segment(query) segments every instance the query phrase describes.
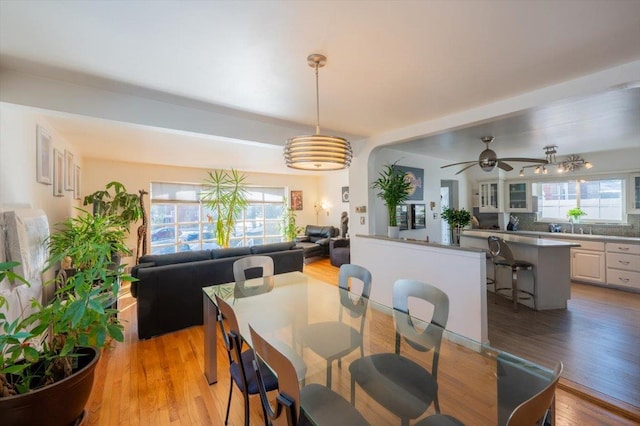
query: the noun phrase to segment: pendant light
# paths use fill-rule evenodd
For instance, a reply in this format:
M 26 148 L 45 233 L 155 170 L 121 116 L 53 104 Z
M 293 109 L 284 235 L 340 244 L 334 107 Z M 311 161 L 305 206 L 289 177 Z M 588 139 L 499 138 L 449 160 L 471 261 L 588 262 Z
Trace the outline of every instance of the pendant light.
M 312 54 L 307 57 L 308 66 L 315 68 L 316 82 L 316 100 L 317 120 L 316 131 L 314 135 L 298 136 L 288 139 L 284 149 L 284 156 L 288 167 L 296 169 L 307 170 L 315 170 L 322 171 L 343 169 L 349 167 L 352 157 L 352 149 L 349 142 L 345 138 L 323 135 L 320 132 L 318 69 L 326 65 L 327 58 L 323 55 L 319 54 Z

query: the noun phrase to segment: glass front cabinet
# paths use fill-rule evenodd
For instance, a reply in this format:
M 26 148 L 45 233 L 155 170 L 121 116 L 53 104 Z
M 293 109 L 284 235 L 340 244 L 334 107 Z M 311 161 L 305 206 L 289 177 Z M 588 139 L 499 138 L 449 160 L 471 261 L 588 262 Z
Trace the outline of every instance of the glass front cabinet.
M 640 213 L 640 173 L 630 174 L 629 185 L 630 189 L 629 191 L 629 195 L 630 213 Z
M 479 211 L 484 213 L 489 212 L 499 212 L 499 181 L 491 181 L 489 182 L 479 182 Z
M 506 210 L 513 212 L 532 212 L 531 186 L 530 183 L 526 182 L 506 182 Z

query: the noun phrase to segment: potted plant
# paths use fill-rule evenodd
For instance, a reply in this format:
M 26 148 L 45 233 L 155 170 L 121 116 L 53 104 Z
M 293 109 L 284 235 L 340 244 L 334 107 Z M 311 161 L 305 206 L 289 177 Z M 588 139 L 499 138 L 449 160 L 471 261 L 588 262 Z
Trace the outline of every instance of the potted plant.
M 202 191 L 202 200 L 212 212 L 212 216 L 208 216 L 209 220 L 215 223 L 217 243 L 222 247 L 229 247 L 229 240 L 237 218 L 248 205 L 246 185 L 246 176 L 233 169 L 230 172 L 219 170 L 208 172 L 208 177 L 205 181 Z
M 451 232 L 452 236 L 451 240 L 453 244 L 459 244 L 460 234 L 461 229 L 468 225 L 471 221 L 471 213 L 463 208 L 459 209 L 449 207 L 443 210 L 441 216 L 449 225 Z
M 575 207 L 567 211 L 567 216 L 573 224 L 574 223 L 579 223 L 580 221 L 580 217 L 588 214 L 579 207 Z
M 106 240 L 92 232 L 108 231 L 113 226 L 113 218 L 88 215 L 65 223 L 65 229 L 61 232 L 76 236 L 82 233 L 75 227 L 84 227 L 88 218 L 95 218 L 102 224 L 89 227 L 84 234 L 85 238 L 73 239 L 72 249 L 66 249 L 51 256 L 47 263 L 47 268 L 53 267 L 63 256 L 72 255 L 77 270 L 71 277 L 61 273 L 56 280 L 55 298 L 49 303 L 44 305 L 33 299 L 31 303 L 35 310 L 28 316 L 9 322 L 4 313 L 0 312 L 0 351 L 2 355 L 0 363 L 0 410 L 3 424 L 72 424 L 81 417 L 92 388 L 94 370 L 100 355 L 100 349 L 109 345 L 112 340 L 123 341 L 123 328 L 117 317 L 117 311 L 113 306 L 117 297 L 120 280 L 131 279 L 123 273 L 124 266 L 112 264 L 111 255 L 115 242 Z M 0 263 L 0 280 L 4 277 L 25 281 L 11 272 L 17 263 Z M 56 238 L 49 238 L 49 248 L 56 246 Z M 6 304 L 6 299 L 0 296 L 0 309 Z
M 301 228 L 296 225 L 296 215 L 295 211 L 291 208 L 285 208 L 282 221 L 282 228 L 283 235 L 286 241 L 294 241 L 298 235 L 299 235 L 305 231 Z M 286 199 L 285 204 L 286 206 Z
M 104 190 L 97 191 L 84 197 L 83 203 L 85 206 L 91 204 L 93 207 L 93 214 L 101 216 L 111 216 L 120 223 L 128 234 L 131 224 L 142 218 L 142 210 L 140 204 L 140 198 L 138 194 L 128 193 L 125 187 L 121 182 L 113 181 L 107 184 Z
M 408 197 L 411 186 L 411 182 L 405 178 L 405 173 L 398 168 L 395 162 L 392 164 L 387 164 L 380 173 L 378 179 L 372 183 L 372 189 L 378 190 L 376 195 L 383 200 L 387 207 L 389 218 L 388 236 L 391 238 L 398 238 L 399 234 L 399 228 L 397 224 L 396 210 L 397 206 L 404 202 Z

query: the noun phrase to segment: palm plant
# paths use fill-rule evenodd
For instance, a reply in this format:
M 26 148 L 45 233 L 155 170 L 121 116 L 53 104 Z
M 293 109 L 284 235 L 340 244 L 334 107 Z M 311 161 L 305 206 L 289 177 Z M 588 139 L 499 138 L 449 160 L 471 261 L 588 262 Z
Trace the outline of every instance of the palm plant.
M 122 227 L 128 232 L 131 224 L 142 218 L 142 210 L 140 206 L 140 199 L 138 194 L 128 193 L 125 187 L 121 182 L 113 181 L 107 184 L 104 190 L 100 190 L 86 196 L 83 201 L 84 205 L 93 205 L 93 214 L 101 216 L 111 216 L 121 223 Z
M 387 164 L 380 173 L 378 179 L 372 183 L 372 189 L 376 189 L 379 191 L 376 195 L 384 201 L 389 213 L 389 226 L 397 226 L 396 210 L 397 206 L 404 202 L 408 198 L 411 186 L 411 182 L 405 178 L 405 173 L 398 168 L 395 162 L 392 164 Z
M 205 181 L 202 192 L 202 200 L 213 213 L 213 216 L 209 216 L 209 220 L 215 222 L 217 244 L 224 248 L 229 247 L 229 240 L 237 218 L 241 215 L 243 210 L 248 206 L 248 196 L 246 188 L 246 175 L 242 174 L 232 168 L 229 172 L 221 170 L 215 170 L 212 172 L 208 172 L 208 177 Z

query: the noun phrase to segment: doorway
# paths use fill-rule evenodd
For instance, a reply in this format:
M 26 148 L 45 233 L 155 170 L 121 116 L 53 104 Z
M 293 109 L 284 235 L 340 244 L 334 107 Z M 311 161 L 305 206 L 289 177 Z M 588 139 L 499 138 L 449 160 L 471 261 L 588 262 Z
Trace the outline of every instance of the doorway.
M 459 203 L 458 196 L 458 181 L 454 180 L 441 180 L 440 196 L 441 200 L 441 211 L 449 207 L 458 208 Z M 441 219 L 441 240 L 442 244 L 451 244 L 451 230 L 449 225 L 445 219 Z

